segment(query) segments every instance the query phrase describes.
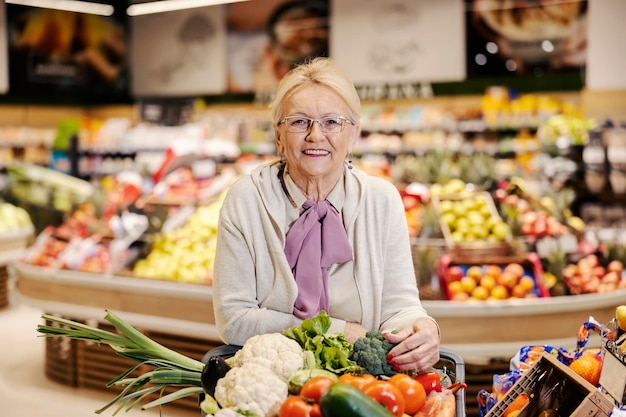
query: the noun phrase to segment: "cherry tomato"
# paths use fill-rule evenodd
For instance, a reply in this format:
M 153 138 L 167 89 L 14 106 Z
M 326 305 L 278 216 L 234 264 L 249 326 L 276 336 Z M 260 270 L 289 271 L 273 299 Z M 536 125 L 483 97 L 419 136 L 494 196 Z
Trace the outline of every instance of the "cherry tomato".
M 406 374 L 399 373 L 392 376 L 388 381 L 400 390 L 405 400 L 405 408 L 404 412 L 407 414 L 412 415 L 418 412 L 424 404 L 426 400 L 426 392 L 422 384 L 410 376 Z
M 382 380 L 378 380 L 371 383 L 365 388 L 364 393 L 385 407 L 386 407 L 389 412 L 397 417 L 401 417 L 404 413 L 405 409 L 405 402 L 402 393 L 399 388 L 387 381 Z
M 425 389 L 426 393 L 427 394 L 434 390 L 440 392 L 444 388 L 442 387 L 440 377 L 438 373 L 433 371 L 434 372 L 426 372 L 413 376 L 413 378 L 422 384 Z
M 281 405 L 279 412 L 278 417 L 322 417 L 319 404 L 313 404 L 311 403 L 301 396 L 297 395 L 291 395 Z
M 316 403 L 318 403 L 321 396 L 328 388 L 331 385 L 336 381 L 326 376 L 317 376 L 307 381 L 302 387 L 300 392 L 300 396 L 304 397 L 311 400 Z
M 349 374 L 343 374 L 339 376 L 339 382 L 347 383 L 357 388 L 362 391 L 371 383 L 377 381 L 376 377 L 372 375 L 368 374 L 360 375 L 360 376 Z

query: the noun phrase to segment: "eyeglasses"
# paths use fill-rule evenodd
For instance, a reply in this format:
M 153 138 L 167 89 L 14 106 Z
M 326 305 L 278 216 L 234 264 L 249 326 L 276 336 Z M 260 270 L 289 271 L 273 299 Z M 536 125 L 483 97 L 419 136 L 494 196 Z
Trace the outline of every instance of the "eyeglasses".
M 291 116 L 287 116 L 278 122 L 278 125 L 285 124 L 288 132 L 295 133 L 304 133 L 309 132 L 312 127 L 313 122 L 317 122 L 320 128 L 323 133 L 338 133 L 342 131 L 346 123 L 355 124 L 344 116 L 326 116 L 318 119 L 297 115 L 293 115 Z

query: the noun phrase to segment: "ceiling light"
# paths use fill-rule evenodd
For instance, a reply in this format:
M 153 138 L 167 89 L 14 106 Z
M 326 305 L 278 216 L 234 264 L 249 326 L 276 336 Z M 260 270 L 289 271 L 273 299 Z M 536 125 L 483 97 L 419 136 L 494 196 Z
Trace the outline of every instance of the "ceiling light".
M 109 16 L 113 14 L 114 10 L 114 6 L 103 4 L 84 1 L 72 0 L 6 0 L 6 4 L 12 4 L 35 7 L 60 10 L 82 13 Z
M 150 2 L 130 5 L 127 9 L 127 14 L 130 16 L 134 16 L 157 13 L 208 6 L 240 2 L 249 0 L 162 0 Z

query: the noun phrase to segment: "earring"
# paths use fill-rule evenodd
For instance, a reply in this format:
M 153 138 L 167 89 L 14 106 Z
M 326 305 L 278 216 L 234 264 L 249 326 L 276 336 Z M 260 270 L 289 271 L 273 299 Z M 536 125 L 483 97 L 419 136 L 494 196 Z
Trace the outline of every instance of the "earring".
M 348 159 L 348 169 L 353 169 L 352 160 L 350 159 Z

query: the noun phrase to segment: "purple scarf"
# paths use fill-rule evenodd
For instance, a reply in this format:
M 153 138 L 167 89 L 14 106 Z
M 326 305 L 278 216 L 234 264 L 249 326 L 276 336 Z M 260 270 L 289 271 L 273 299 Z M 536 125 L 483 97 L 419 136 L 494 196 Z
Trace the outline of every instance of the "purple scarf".
M 309 318 L 314 316 L 322 310 L 328 311 L 329 307 L 328 282 L 327 267 L 335 263 L 342 263 L 352 260 L 352 250 L 342 223 L 338 213 L 327 200 L 316 203 L 307 199 L 303 205 L 304 211 L 288 232 L 286 236 L 285 253 L 298 287 L 298 295 L 294 305 L 294 315 L 300 318 Z

